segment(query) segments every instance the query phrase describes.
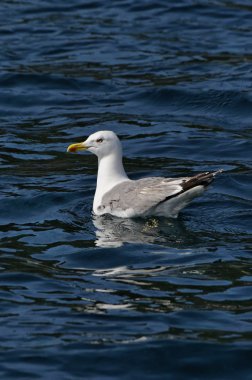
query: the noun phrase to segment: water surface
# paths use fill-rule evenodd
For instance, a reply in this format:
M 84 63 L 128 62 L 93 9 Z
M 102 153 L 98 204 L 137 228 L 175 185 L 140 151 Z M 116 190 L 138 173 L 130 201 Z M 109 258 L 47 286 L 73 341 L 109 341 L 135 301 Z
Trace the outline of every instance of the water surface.
M 182 379 L 214 379 L 251 378 L 252 319 L 251 230 L 251 128 L 252 106 L 251 68 L 252 54 L 252 8 L 249 1 L 181 1 L 176 4 L 160 0 L 94 2 L 75 0 L 65 4 L 61 1 L 5 0 L 0 3 L 0 66 L 1 216 L 1 275 L 0 279 L 1 359 L 0 373 L 2 379 Z M 90 154 L 70 155 L 65 152 L 70 143 L 82 141 L 91 133 L 102 129 L 113 129 L 123 142 L 125 168 L 132 179 L 148 176 L 182 176 L 221 168 L 225 170 L 206 193 L 183 211 L 178 219 L 125 220 L 109 217 L 93 217 L 91 211 L 96 179 L 97 159 Z

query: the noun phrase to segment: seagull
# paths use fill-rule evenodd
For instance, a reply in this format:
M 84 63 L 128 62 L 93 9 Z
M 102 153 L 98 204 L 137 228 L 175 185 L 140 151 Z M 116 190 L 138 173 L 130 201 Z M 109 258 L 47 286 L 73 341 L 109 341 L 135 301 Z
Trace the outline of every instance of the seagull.
M 172 178 L 160 177 L 151 177 L 135 180 L 129 179 L 124 169 L 122 161 L 122 148 L 121 143 L 117 135 L 112 131 L 98 131 L 87 138 L 84 142 L 72 144 L 67 148 L 67 152 L 76 152 L 86 150 L 95 154 L 98 158 L 98 169 L 96 189 L 93 204 L 93 213 L 96 215 L 110 214 L 117 217 L 124 218 L 149 217 L 152 216 L 176 218 L 182 208 L 188 205 L 195 197 L 200 196 L 213 180 L 215 176 L 224 170 L 219 170 L 212 172 L 205 172 L 189 177 Z

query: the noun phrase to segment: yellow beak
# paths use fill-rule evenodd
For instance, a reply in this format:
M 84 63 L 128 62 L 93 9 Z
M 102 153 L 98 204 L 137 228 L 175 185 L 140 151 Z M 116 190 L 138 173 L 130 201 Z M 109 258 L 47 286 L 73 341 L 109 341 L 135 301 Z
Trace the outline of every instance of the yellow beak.
M 67 152 L 76 153 L 77 151 L 89 149 L 87 148 L 89 147 L 84 145 L 86 144 L 82 143 L 74 143 L 76 144 L 71 144 L 69 147 L 68 145 Z

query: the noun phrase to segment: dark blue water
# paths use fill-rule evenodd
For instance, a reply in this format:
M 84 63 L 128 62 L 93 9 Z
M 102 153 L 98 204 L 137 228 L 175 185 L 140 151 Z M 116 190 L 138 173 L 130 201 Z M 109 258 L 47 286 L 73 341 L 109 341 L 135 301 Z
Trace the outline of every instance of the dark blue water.
M 0 4 L 0 61 L 1 207 L 0 348 L 1 354 L 0 379 L 105 379 L 251 379 L 252 335 L 251 184 L 252 63 L 252 6 L 249 0 L 184 1 L 170 2 L 161 0 L 83 1 L 2 0 Z M 179 176 L 192 175 L 203 170 L 225 169 L 206 194 L 182 212 L 178 219 L 123 220 L 111 217 L 93 218 L 91 210 L 96 178 L 97 159 L 90 154 L 68 155 L 65 150 L 70 143 L 82 141 L 92 132 L 103 129 L 113 129 L 123 141 L 126 169 L 132 179 L 146 176 Z

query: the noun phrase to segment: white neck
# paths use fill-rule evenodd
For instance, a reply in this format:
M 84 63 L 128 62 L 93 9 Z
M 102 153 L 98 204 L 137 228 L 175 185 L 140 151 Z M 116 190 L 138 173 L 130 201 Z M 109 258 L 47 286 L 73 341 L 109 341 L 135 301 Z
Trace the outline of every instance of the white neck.
M 120 154 L 112 154 L 98 159 L 98 166 L 97 183 L 95 195 L 93 205 L 93 211 L 97 210 L 97 208 L 101 203 L 103 195 L 116 185 L 128 179 L 128 177 L 125 172 L 122 162 L 122 158 Z

